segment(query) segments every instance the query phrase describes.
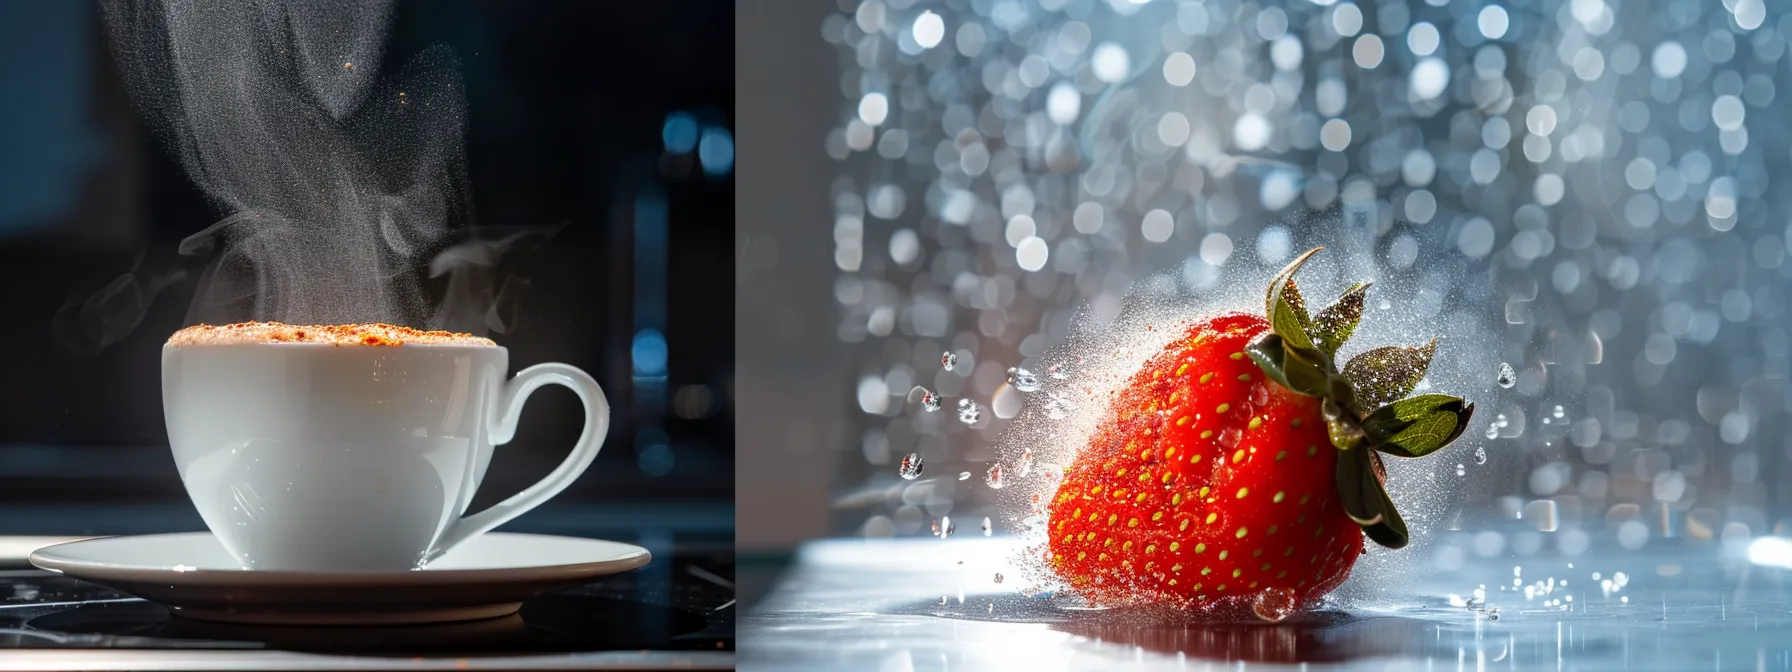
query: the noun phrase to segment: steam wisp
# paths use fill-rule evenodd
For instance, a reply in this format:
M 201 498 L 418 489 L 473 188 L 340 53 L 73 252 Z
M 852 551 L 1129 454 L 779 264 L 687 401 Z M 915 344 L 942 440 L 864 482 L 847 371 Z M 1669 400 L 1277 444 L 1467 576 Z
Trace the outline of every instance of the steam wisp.
M 381 61 L 393 11 L 391 0 L 287 2 L 283 0 L 201 3 L 178 0 L 101 0 L 101 15 L 125 86 L 150 129 L 224 218 L 180 242 L 179 253 L 204 266 L 185 322 L 219 324 L 255 320 L 305 324 L 387 323 L 481 334 L 515 325 L 515 311 L 498 307 L 501 298 L 517 304 L 527 288 L 526 280 L 498 281 L 495 266 L 503 251 L 552 236 L 553 228 L 515 229 L 492 234 L 473 227 L 463 142 L 466 105 L 458 58 L 444 45 L 429 47 L 387 73 Z M 71 299 L 58 318 L 60 340 L 77 352 L 96 352 L 134 330 L 158 290 L 184 277 L 184 270 L 157 272 L 135 268 L 97 290 Z M 447 294 L 432 302 L 423 290 L 424 277 L 441 277 Z

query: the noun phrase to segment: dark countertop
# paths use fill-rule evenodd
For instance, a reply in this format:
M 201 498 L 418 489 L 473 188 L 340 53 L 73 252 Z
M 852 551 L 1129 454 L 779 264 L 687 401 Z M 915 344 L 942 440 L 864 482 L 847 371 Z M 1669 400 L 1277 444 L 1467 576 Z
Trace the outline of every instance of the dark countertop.
M 497 619 L 427 626 L 358 628 L 248 626 L 206 623 L 171 617 L 161 606 L 61 575 L 33 569 L 0 569 L 0 669 L 499 669 L 731 669 L 734 661 L 734 556 L 725 539 L 693 539 L 674 544 L 667 537 L 655 540 L 655 560 L 639 570 L 609 577 L 582 587 L 529 601 L 517 615 Z M 0 556 L 8 567 L 18 567 L 24 555 L 54 539 L 0 537 Z

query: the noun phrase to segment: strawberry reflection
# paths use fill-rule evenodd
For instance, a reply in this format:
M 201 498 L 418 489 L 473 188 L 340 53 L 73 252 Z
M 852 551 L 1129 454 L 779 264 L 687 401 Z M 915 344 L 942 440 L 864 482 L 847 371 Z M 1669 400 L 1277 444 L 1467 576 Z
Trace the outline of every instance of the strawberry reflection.
M 1056 624 L 1052 629 L 1106 643 L 1135 646 L 1148 651 L 1184 655 L 1189 658 L 1214 661 L 1260 663 L 1338 662 L 1409 653 L 1427 632 L 1426 626 L 1418 620 L 1398 618 L 1358 618 L 1339 612 L 1307 613 L 1277 624 L 1244 623 L 1154 622 L 1140 623 L 1129 614 L 1109 612 Z
M 1102 609 L 1088 607 L 1076 599 L 1059 596 L 1048 599 L 1006 595 L 973 597 L 961 603 L 955 600 L 914 604 L 897 612 L 980 621 L 1044 624 L 1052 630 L 1080 637 L 1095 643 L 1139 648 L 1156 654 L 1181 655 L 1193 660 L 1251 663 L 1330 663 L 1409 654 L 1427 647 L 1435 636 L 1434 624 L 1410 618 L 1356 616 L 1340 611 L 1302 612 L 1275 624 L 1254 621 L 1245 610 L 1219 616 L 1225 620 L 1194 620 L 1186 613 L 1167 609 L 1139 608 Z

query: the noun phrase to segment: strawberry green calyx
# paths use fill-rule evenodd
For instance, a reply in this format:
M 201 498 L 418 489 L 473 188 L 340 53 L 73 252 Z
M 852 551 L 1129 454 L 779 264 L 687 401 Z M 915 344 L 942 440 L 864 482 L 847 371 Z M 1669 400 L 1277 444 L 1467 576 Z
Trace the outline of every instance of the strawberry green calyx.
M 1373 349 L 1355 356 L 1339 367 L 1333 358 L 1359 325 L 1369 283 L 1355 283 L 1335 302 L 1310 317 L 1294 278 L 1301 265 L 1323 248 L 1315 248 L 1297 257 L 1272 279 L 1265 296 L 1265 312 L 1271 327 L 1249 343 L 1245 353 L 1276 383 L 1299 394 L 1321 398 L 1330 442 L 1340 452 L 1335 479 L 1347 514 L 1375 542 L 1391 549 L 1405 546 L 1410 535 L 1387 493 L 1381 454 L 1409 458 L 1424 457 L 1452 443 L 1468 426 L 1475 407 L 1461 398 L 1437 393 L 1408 397 L 1425 374 L 1437 345 L 1435 340 L 1418 347 L 1393 346 Z

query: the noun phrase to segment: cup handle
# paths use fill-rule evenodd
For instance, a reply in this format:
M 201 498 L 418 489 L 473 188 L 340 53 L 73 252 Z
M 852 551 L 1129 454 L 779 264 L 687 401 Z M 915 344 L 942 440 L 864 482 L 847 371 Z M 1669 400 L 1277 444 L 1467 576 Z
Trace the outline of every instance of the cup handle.
M 522 407 L 534 390 L 545 385 L 561 385 L 574 391 L 584 405 L 586 418 L 581 435 L 568 457 L 544 479 L 484 511 L 458 519 L 448 526 L 430 554 L 430 561 L 468 539 L 490 530 L 540 505 L 560 493 L 575 481 L 595 459 L 606 437 L 610 422 L 610 412 L 606 397 L 597 382 L 582 370 L 565 364 L 543 363 L 524 369 L 505 384 L 495 407 L 499 412 L 490 429 L 493 446 L 507 443 L 513 438 Z

